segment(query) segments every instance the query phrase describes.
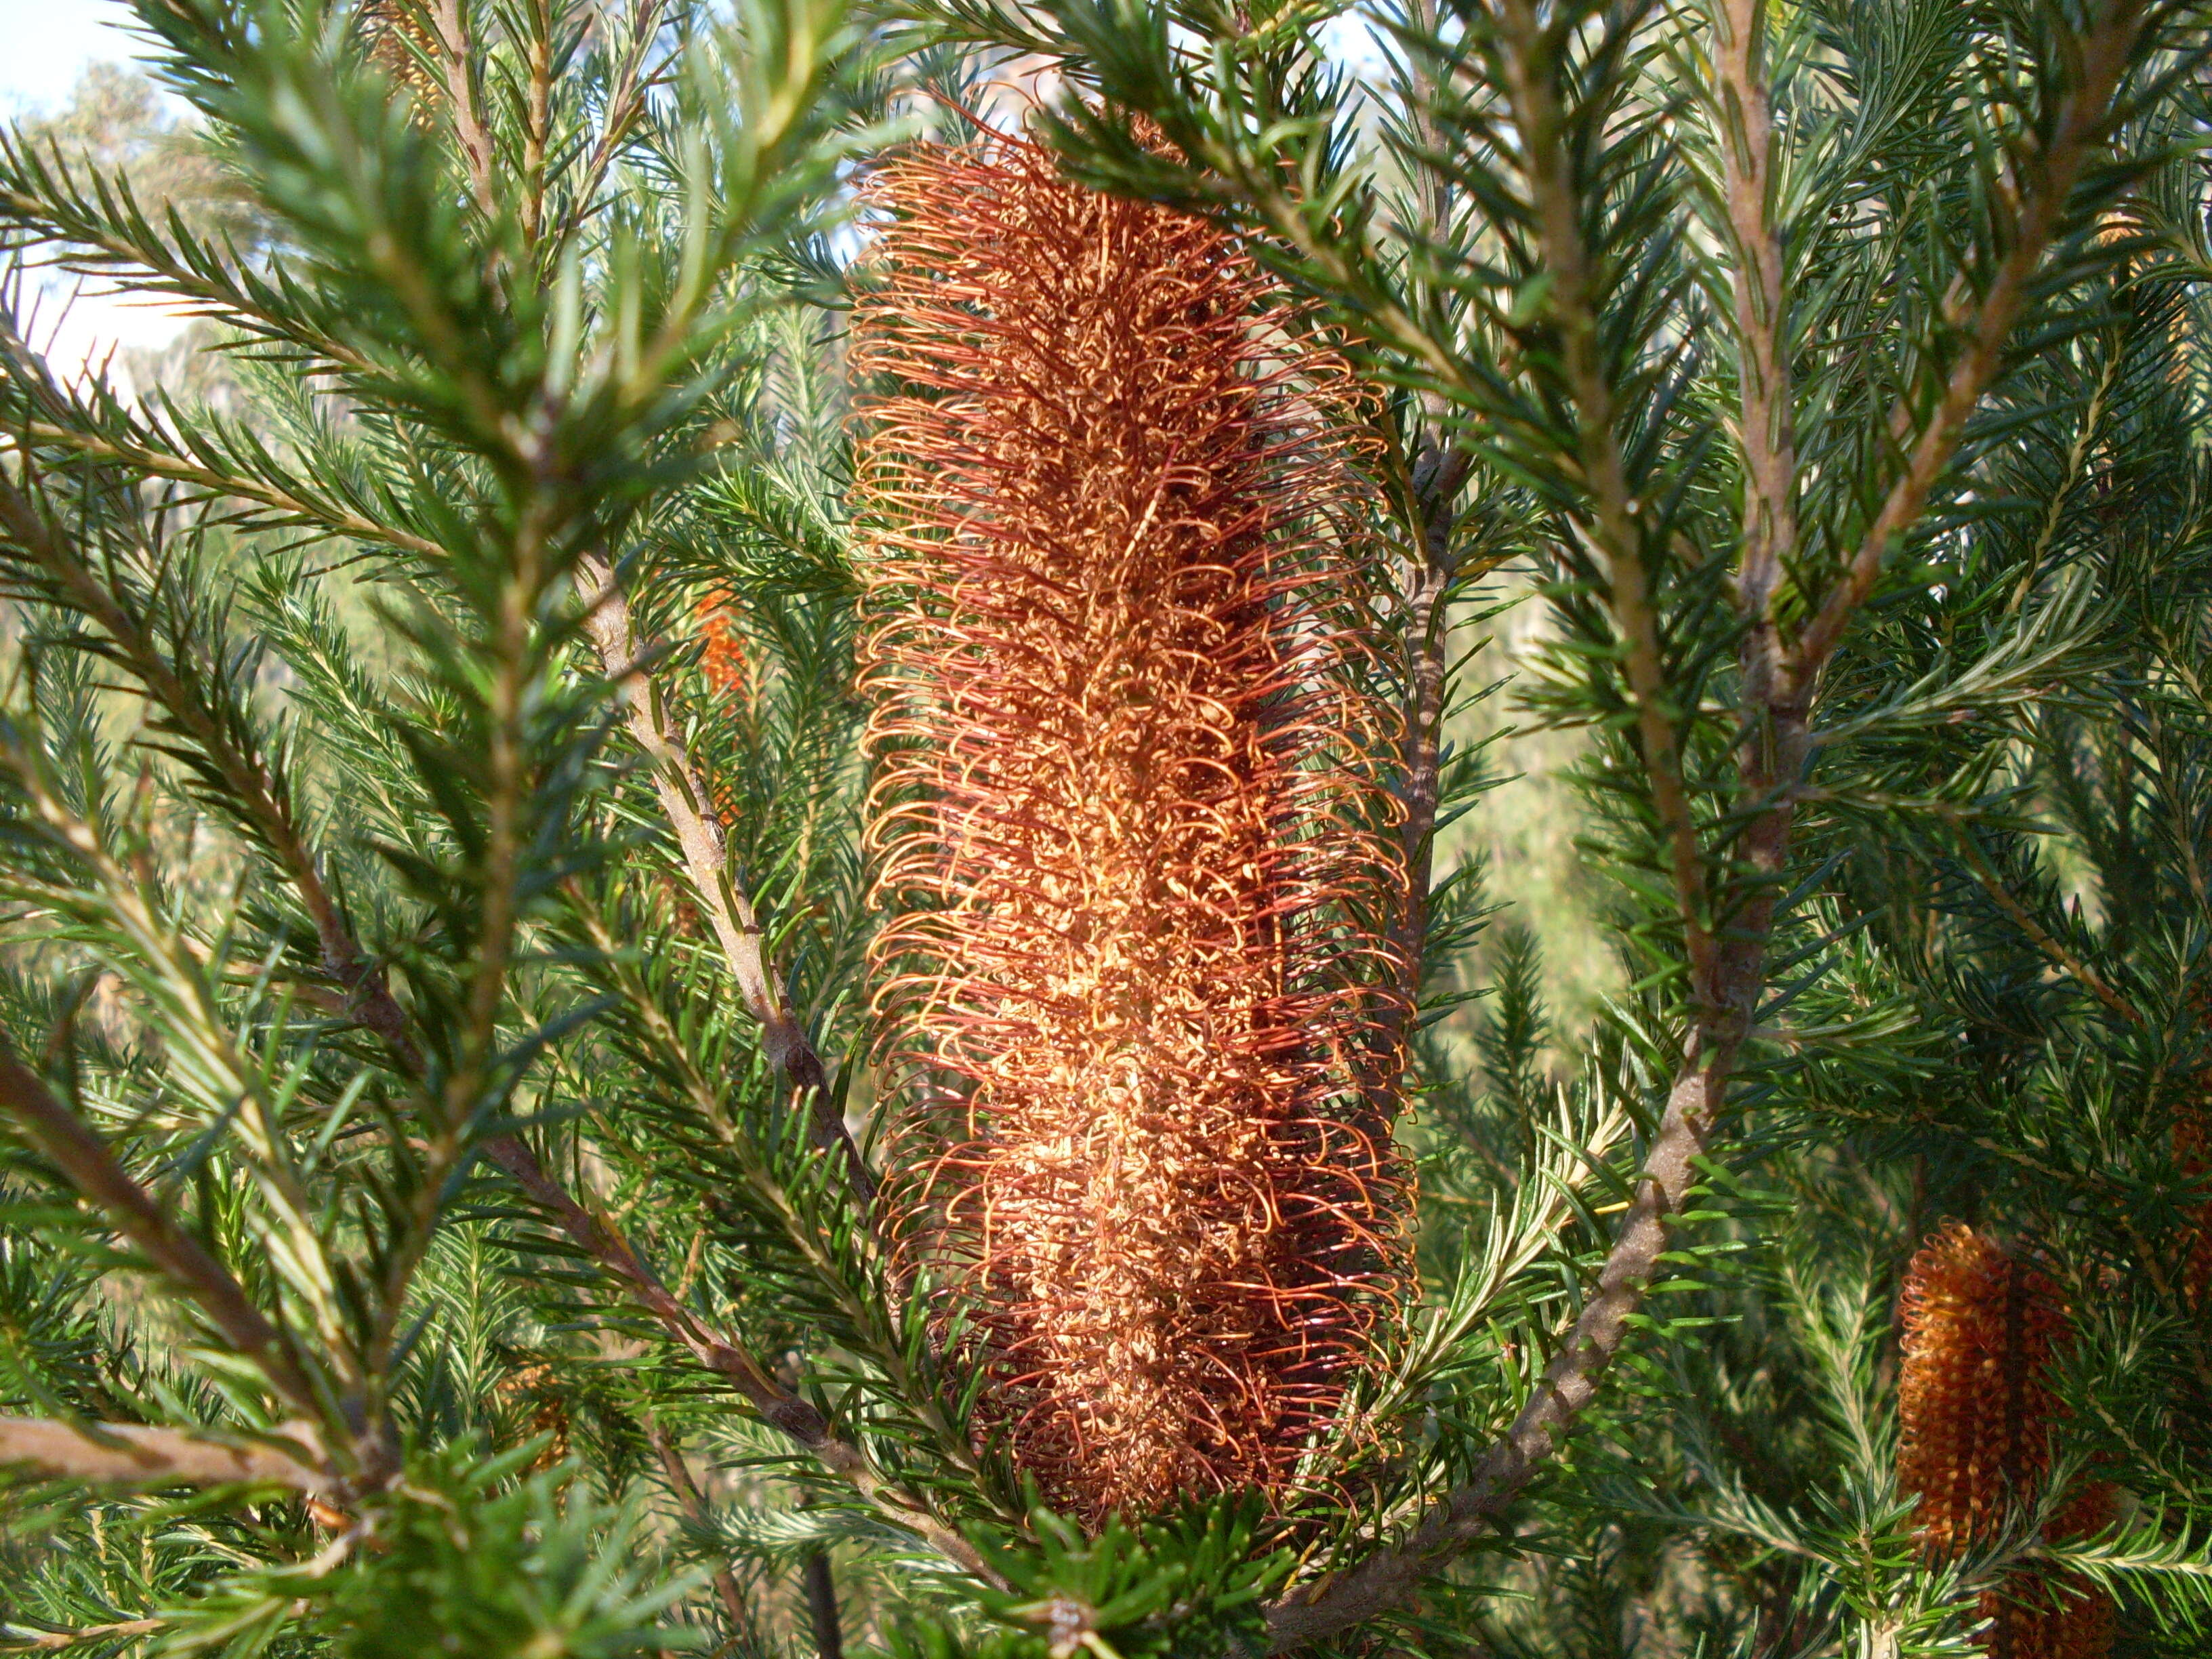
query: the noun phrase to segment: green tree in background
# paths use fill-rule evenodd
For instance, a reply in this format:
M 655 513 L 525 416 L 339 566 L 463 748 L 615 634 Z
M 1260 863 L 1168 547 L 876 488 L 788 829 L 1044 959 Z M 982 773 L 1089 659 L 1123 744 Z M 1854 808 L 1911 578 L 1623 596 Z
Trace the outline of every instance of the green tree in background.
M 821 0 L 743 4 L 140 0 L 155 76 L 196 125 L 118 147 L 93 100 L 0 143 L 0 224 L 12 253 L 185 304 L 215 325 L 236 397 L 119 396 L 49 371 L 21 313 L 0 332 L 0 550 L 14 630 L 0 732 L 0 1640 L 31 1650 L 527 1654 L 818 1650 L 1063 1659 L 1334 1648 L 1472 1656 L 2074 1656 L 2013 1634 L 2021 1587 L 2111 1608 L 2097 1652 L 2194 1656 L 2212 1635 L 2212 465 L 2207 465 L 2207 16 L 2179 0 L 1387 1 L 1374 5 L 963 0 L 868 12 Z M 1355 356 L 1374 522 L 1357 538 L 1382 684 L 1421 1017 L 1409 1049 L 1418 1284 L 1293 1504 L 1235 1492 L 1083 1528 L 1047 1509 L 978 1404 L 987 1388 L 872 1196 L 904 1102 L 871 1061 L 866 788 L 843 317 L 866 272 L 854 176 L 900 143 L 1024 114 L 994 88 L 1041 76 L 1036 130 L 1080 183 L 1210 216 Z M 1947 1221 L 1995 1241 L 2052 1314 L 2046 1354 L 1987 1380 L 2045 1474 L 2011 1481 L 1968 1547 L 1937 1551 L 1899 1473 L 1899 1290 L 1915 1251 Z M 1578 823 L 1626 988 L 1583 1030 L 1559 1025 L 1514 875 L 1447 856 L 1490 775 L 1469 710 L 1503 572 L 1542 611 L 1513 718 L 1583 735 Z M 2084 1482 L 2112 1494 L 2095 1525 L 2060 1524 Z

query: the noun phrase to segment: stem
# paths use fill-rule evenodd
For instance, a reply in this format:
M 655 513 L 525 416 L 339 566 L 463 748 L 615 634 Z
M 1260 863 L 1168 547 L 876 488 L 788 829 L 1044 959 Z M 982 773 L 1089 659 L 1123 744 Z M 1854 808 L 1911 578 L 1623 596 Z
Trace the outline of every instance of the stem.
M 599 191 L 616 154 L 645 112 L 647 83 L 645 70 L 652 43 L 658 33 L 667 0 L 637 0 L 631 18 L 631 40 L 605 104 L 605 113 L 591 155 L 585 163 L 559 234 L 562 240 L 574 234 L 593 208 Z
M 1978 308 L 1966 349 L 1952 368 L 1936 409 L 1914 443 L 1905 470 L 1893 483 L 1841 580 L 1831 588 L 1790 653 L 1788 672 L 1802 686 L 1814 684 L 1854 613 L 1869 598 L 1892 545 L 1920 518 L 1930 493 L 1956 453 L 1969 417 L 2002 367 L 2003 349 L 2027 299 L 2027 288 L 2061 227 L 2074 184 L 2108 132 L 2115 95 L 2145 20 L 2141 0 L 2120 0 L 2080 42 L 2081 82 L 2062 100 L 2051 139 L 2039 157 L 2011 226 L 2011 240 Z
M 1739 353 L 1740 442 L 1744 465 L 1741 561 L 1737 577 L 1737 604 L 1748 629 L 1741 653 L 1747 728 L 1753 731 L 1781 669 L 1773 609 L 1785 562 L 1796 550 L 1798 534 L 1795 495 L 1794 393 L 1790 369 L 1782 227 L 1774 216 L 1775 161 L 1771 100 L 1764 63 L 1765 0 L 1723 0 L 1717 9 L 1720 40 L 1717 58 L 1723 190 L 1735 254 L 1732 276 Z
M 1444 438 L 1448 406 L 1443 396 L 1431 392 L 1421 397 L 1422 419 L 1405 478 L 1405 512 L 1415 545 L 1401 572 L 1400 597 L 1408 641 L 1402 780 L 1399 796 L 1406 816 L 1400 833 L 1407 885 L 1405 909 L 1393 942 L 1402 964 L 1404 998 L 1400 1017 L 1408 1035 L 1414 1027 L 1426 947 L 1441 756 L 1441 728 L 1449 688 L 1449 599 L 1459 574 L 1453 541 L 1458 500 L 1472 469 L 1473 455 Z M 1443 169 L 1429 166 L 1414 173 L 1418 225 L 1425 239 L 1440 244 L 1449 233 L 1453 200 L 1452 183 Z M 1443 154 L 1445 137 L 1432 106 L 1437 91 L 1425 59 L 1416 54 L 1410 70 L 1415 105 L 1409 118 L 1424 154 Z M 1411 0 L 1411 24 L 1424 35 L 1433 34 L 1437 25 L 1437 0 Z
M 1419 539 L 1415 558 L 1407 560 L 1400 591 L 1407 640 L 1404 750 L 1399 797 L 1405 815 L 1400 833 L 1407 878 L 1407 902 L 1392 943 L 1402 966 L 1404 996 L 1401 1016 L 1411 1030 L 1420 988 L 1434 862 L 1434 830 L 1438 807 L 1442 721 L 1448 690 L 1449 601 L 1458 574 L 1451 540 L 1457 497 L 1471 469 L 1471 456 L 1456 447 L 1444 447 L 1425 431 L 1408 480 L 1408 517 Z
M 843 1643 L 838 1601 L 830 1558 L 828 1551 L 818 1549 L 807 1553 L 803 1562 L 802 1573 L 818 1659 L 843 1659 Z
M 255 514 L 247 521 L 265 529 L 308 526 L 337 537 L 374 543 L 421 557 L 441 556 L 442 549 L 434 541 L 266 482 L 215 468 L 149 442 L 143 434 L 128 441 L 65 425 L 32 421 L 22 423 L 9 434 L 21 447 L 48 444 L 98 461 L 118 465 L 154 478 L 186 485 L 210 496 L 222 496 L 273 510 L 275 518 Z M 33 359 L 18 337 L 0 319 L 0 340 L 15 367 Z M 58 393 L 50 402 L 76 416 L 82 413 Z
M 472 61 L 473 51 L 462 9 L 462 0 L 434 0 L 426 9 L 437 33 L 443 82 L 453 128 L 464 158 L 478 207 L 489 218 L 497 209 L 493 147 L 479 112 Z
M 46 196 L 0 187 L 0 211 L 12 226 L 34 232 L 54 249 L 52 269 L 114 282 L 118 266 L 134 268 L 156 279 L 153 290 L 181 299 L 264 340 L 285 342 L 337 368 L 362 373 L 376 372 L 371 359 L 342 342 L 303 325 L 299 316 L 287 314 L 266 286 L 258 296 L 247 288 L 252 274 L 231 266 L 203 245 L 194 260 L 159 241 L 134 240 L 131 232 L 153 227 L 140 215 L 137 224 L 125 223 L 122 235 L 106 218 L 67 213 L 68 198 L 77 190 L 77 179 L 57 149 L 40 160 L 55 188 Z M 99 182 L 118 204 L 137 210 L 126 179 L 102 175 Z
M 1591 535 L 1609 566 L 1608 603 L 1625 644 L 1624 671 L 1635 706 L 1637 734 L 1674 885 L 1694 990 L 1701 1000 L 1709 996 L 1714 978 L 1713 939 L 1705 920 L 1705 865 L 1681 767 L 1677 722 L 1670 700 L 1643 529 L 1622 460 L 1614 394 L 1600 354 L 1593 261 L 1582 236 L 1578 198 L 1544 32 L 1528 0 L 1502 0 L 1498 17 L 1508 88 L 1547 272 L 1564 378 L 1574 402 L 1579 465 L 1592 507 Z
M 679 1505 L 688 1521 L 696 1528 L 705 1528 L 710 1517 L 705 1498 L 679 1449 L 659 1423 L 648 1423 L 648 1437 Z M 729 1622 L 730 1633 L 733 1638 L 745 1630 L 749 1623 L 748 1611 L 734 1574 L 726 1566 L 716 1570 L 713 1582 Z
M 87 1641 L 134 1642 L 138 1638 L 157 1633 L 167 1628 L 167 1621 L 161 1619 L 141 1619 L 60 1631 L 33 1631 L 21 1626 L 0 1626 L 0 1635 L 4 1635 L 9 1643 L 39 1651 L 59 1650 Z
M 731 869 L 726 836 L 704 778 L 684 744 L 657 682 L 642 667 L 627 599 L 612 571 L 600 560 L 588 557 L 580 562 L 580 575 L 599 595 L 586 625 L 607 678 L 619 689 L 628 706 L 629 733 L 651 762 L 656 793 L 673 832 L 696 897 L 714 929 L 746 1007 L 763 1029 L 763 1046 L 770 1061 L 803 1095 L 811 1109 L 810 1134 L 817 1152 L 842 1151 L 851 1188 L 863 1205 L 873 1200 L 877 1184 L 837 1108 L 825 1068 L 788 1004 L 763 949 L 763 929 L 749 895 Z
M 362 1024 L 392 1045 L 406 1047 L 414 1073 L 422 1069 L 405 1036 L 407 1018 L 388 992 L 380 969 L 361 951 L 323 878 L 320 866 L 293 818 L 288 792 L 272 770 L 239 746 L 218 710 L 173 666 L 144 609 L 128 603 L 99 578 L 73 544 L 58 533 L 29 494 L 0 477 L 0 531 L 35 561 L 64 595 L 106 633 L 149 694 L 210 760 L 299 896 L 317 933 L 325 971 L 348 991 Z M 43 362 L 4 321 L 0 321 L 0 346 L 21 380 L 38 389 L 50 403 L 61 398 Z M 161 476 L 173 476 L 149 465 L 145 453 L 118 449 L 100 458 Z
M 311 1418 L 322 1419 L 325 1404 L 308 1378 L 290 1337 L 263 1315 L 229 1273 L 131 1176 L 107 1146 L 17 1059 L 4 1034 L 0 1032 L 0 1108 L 12 1116 L 34 1146 L 64 1174 L 85 1197 L 103 1210 L 143 1255 L 185 1291 L 235 1352 L 254 1361 L 282 1396 Z
M 527 45 L 528 74 L 522 164 L 525 184 L 520 215 L 520 228 L 526 245 L 535 246 L 542 229 L 547 178 L 546 165 L 550 125 L 550 94 L 553 35 L 558 21 L 550 0 L 534 0 L 531 7 L 532 32 Z
M 227 1441 L 175 1429 L 137 1425 L 87 1424 L 0 1415 L 0 1465 L 30 1469 L 42 1475 L 94 1486 L 277 1486 L 316 1497 L 336 1494 L 339 1486 L 306 1446 L 288 1453 L 270 1443 Z
M 2017 896 L 2006 889 L 1995 870 L 1991 868 L 1970 829 L 1961 826 L 1961 842 L 1968 865 L 1978 885 L 2032 943 L 2055 964 L 2093 994 L 2106 1009 L 2128 1023 L 2140 1026 L 2144 1024 L 2142 1015 L 2061 941 L 2045 929 Z

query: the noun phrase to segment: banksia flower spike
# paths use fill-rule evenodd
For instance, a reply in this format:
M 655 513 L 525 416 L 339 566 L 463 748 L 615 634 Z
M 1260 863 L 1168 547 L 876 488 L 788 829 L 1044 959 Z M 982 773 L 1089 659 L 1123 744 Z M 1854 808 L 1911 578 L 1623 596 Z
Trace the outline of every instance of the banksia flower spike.
M 1953 1222 L 1932 1237 L 1911 1262 L 1901 1300 L 1904 1360 L 1900 1385 L 1899 1487 L 1917 1497 L 1916 1525 L 1932 1558 L 1950 1560 L 1996 1538 L 2016 1507 L 2037 1502 L 2051 1474 L 2051 1434 L 2062 1415 L 2049 1371 L 2067 1329 L 2064 1301 L 2051 1278 L 1963 1224 Z M 1984 1595 L 1981 1611 L 1993 1621 L 1985 1639 L 1990 1659 L 2099 1659 L 2111 1646 L 2112 1606 L 2106 1595 L 2081 1585 L 2057 1585 L 2023 1568 L 2000 1591 Z M 2111 1488 L 2088 1481 L 2060 1506 L 2047 1528 L 2052 1538 L 2081 1536 L 2099 1530 L 2112 1518 Z
M 1399 1060 L 1397 964 L 1384 941 L 1404 884 L 1372 761 L 1393 738 L 1345 609 L 1356 574 L 1342 543 L 1360 520 L 1355 469 L 1319 411 L 1352 396 L 1343 363 L 1297 341 L 1297 319 L 1231 239 L 1190 216 L 1073 187 L 1037 148 L 1004 137 L 975 148 L 917 149 L 877 175 L 878 285 L 855 317 L 854 368 L 897 388 L 863 412 L 871 631 L 862 654 L 880 769 L 872 820 L 882 908 L 902 917 L 875 945 L 879 1007 L 909 1103 L 896 1214 L 907 1262 L 945 1287 L 948 1322 L 990 1379 L 980 1417 L 1057 1505 L 1090 1519 L 1237 1486 L 1285 1488 L 1311 1436 L 1334 1414 L 1394 1300 L 1403 1182 L 1389 1145 Z
M 372 59 L 395 83 L 405 87 L 418 100 L 417 122 L 428 122 L 430 109 L 444 92 L 428 64 L 440 61 L 445 54 L 438 30 L 416 0 L 364 0 L 356 15 Z

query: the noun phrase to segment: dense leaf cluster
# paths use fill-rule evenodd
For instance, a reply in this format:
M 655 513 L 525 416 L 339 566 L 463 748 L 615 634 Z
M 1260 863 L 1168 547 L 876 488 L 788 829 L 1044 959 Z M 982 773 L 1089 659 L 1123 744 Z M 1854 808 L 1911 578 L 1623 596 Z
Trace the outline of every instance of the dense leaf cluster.
M 2205 18 L 2180 0 L 960 0 L 864 13 L 832 1 L 139 1 L 154 67 L 220 161 L 219 211 L 27 129 L 0 137 L 0 240 L 17 264 L 94 273 L 212 319 L 232 393 L 134 398 L 45 363 L 26 301 L 0 331 L 0 574 L 9 609 L 0 756 L 0 1642 L 70 1651 L 532 1655 L 769 1650 L 871 1638 L 916 1659 L 1245 1653 L 1319 1643 L 1450 1654 L 1971 1655 L 1980 1596 L 2027 1563 L 2060 1562 L 2118 1595 L 2124 1655 L 2202 1652 L 2212 1587 L 2212 523 Z M 1232 226 L 1371 377 L 1372 594 L 1423 984 L 1415 1079 L 1421 1291 L 1284 1508 L 1232 1500 L 1083 1531 L 1041 1510 L 878 1231 L 868 941 L 841 306 L 867 274 L 852 172 L 891 143 L 1025 118 L 1007 82 L 1054 67 L 1037 126 L 1084 181 L 1179 204 Z M 1911 1249 L 1948 1217 L 1999 1232 L 2066 1291 L 2062 1464 L 2117 1485 L 2119 1520 L 2095 1537 L 2050 1544 L 2032 1504 L 1987 1548 L 1931 1560 L 1896 1482 L 1894 1291 Z M 1584 732 L 1583 855 L 1604 871 L 1627 989 L 1589 1030 L 1559 1029 L 1510 872 L 1452 857 L 1494 769 L 1466 734 L 1485 625 L 1516 593 L 1546 621 L 1507 691 L 1519 717 Z

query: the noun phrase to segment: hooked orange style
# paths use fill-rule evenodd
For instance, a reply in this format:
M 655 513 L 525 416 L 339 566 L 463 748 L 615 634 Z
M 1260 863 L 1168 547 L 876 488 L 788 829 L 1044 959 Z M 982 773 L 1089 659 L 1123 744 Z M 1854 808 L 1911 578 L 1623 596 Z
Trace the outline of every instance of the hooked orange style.
M 1052 1502 L 1089 1520 L 1235 1486 L 1289 1487 L 1316 1433 L 1335 1419 L 1400 1291 L 1406 1173 L 1392 1146 L 1402 1039 L 1401 969 L 1388 941 L 1406 881 L 1382 769 L 1395 737 L 1357 614 L 1367 502 L 1346 417 L 1359 406 L 1352 376 L 1230 235 L 1188 215 L 1070 185 L 1036 145 L 1004 136 L 965 147 L 919 146 L 879 170 L 868 188 L 884 220 L 854 327 L 854 368 L 882 391 L 860 411 L 867 618 L 860 681 L 875 702 L 871 836 L 885 925 L 873 948 L 877 1005 L 902 1109 L 887 1188 L 902 1261 L 937 1285 L 946 1340 L 985 1368 L 978 1437 L 1001 1437 Z
M 1901 1300 L 1904 1360 L 1900 1385 L 1899 1486 L 1917 1498 L 1915 1523 L 1932 1557 L 1946 1561 L 1995 1540 L 2016 1507 L 2035 1503 L 2050 1480 L 2051 1433 L 2062 1417 L 2050 1371 L 2067 1331 L 2065 1305 L 2058 1286 L 2044 1272 L 1960 1222 L 1939 1230 L 1911 1259 Z M 2106 1593 L 2024 1567 L 2014 1571 L 2002 1590 L 1983 1596 L 1981 1613 L 1991 1620 L 1984 1650 L 1991 1659 L 2101 1659 L 2112 1644 L 2112 1606 Z M 2112 1490 L 2106 1482 L 2085 1481 L 2063 1502 L 2049 1522 L 2048 1535 L 2061 1539 L 2094 1534 L 2112 1518 Z

